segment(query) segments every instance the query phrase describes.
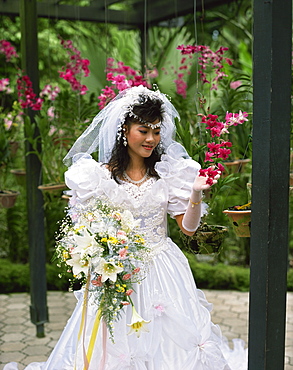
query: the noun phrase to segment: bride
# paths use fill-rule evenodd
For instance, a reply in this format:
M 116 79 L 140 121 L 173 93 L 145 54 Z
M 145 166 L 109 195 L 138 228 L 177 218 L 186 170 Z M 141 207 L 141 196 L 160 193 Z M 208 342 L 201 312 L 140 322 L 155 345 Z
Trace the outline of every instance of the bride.
M 175 130 L 174 120 L 179 115 L 167 97 L 158 90 L 152 91 L 142 86 L 137 86 L 123 91 L 98 114 L 88 128 L 77 140 L 65 158 L 65 164 L 70 165 L 65 177 L 67 186 L 71 189 L 70 212 L 94 199 L 109 199 L 113 204 L 131 212 L 136 220 L 140 220 L 140 234 L 144 235 L 145 242 L 149 250 L 147 275 L 141 283 L 136 285 L 131 298 L 140 316 L 133 322 L 131 305 L 126 305 L 120 318 L 114 324 L 114 343 L 110 340 L 105 325 L 100 325 L 93 344 L 91 340 L 97 314 L 97 305 L 85 302 L 85 289 L 76 292 L 78 303 L 49 359 L 44 363 L 33 363 L 27 366 L 26 370 L 84 370 L 230 370 L 247 369 L 247 352 L 240 342 L 232 351 L 222 338 L 220 328 L 212 323 L 210 314 L 211 308 L 202 291 L 197 289 L 187 259 L 175 243 L 167 235 L 167 214 L 176 219 L 181 230 L 188 235 L 193 235 L 199 225 L 201 216 L 206 212 L 206 206 L 202 201 L 202 191 L 209 188 L 205 177 L 197 175 L 201 166 L 191 159 L 183 147 L 174 140 Z M 16 362 L 5 365 L 4 370 L 18 369 Z M 95 161 L 91 156 L 92 152 L 98 152 L 99 160 Z M 83 336 L 79 335 L 82 320 L 87 322 L 83 326 Z M 90 345 L 91 357 L 87 356 Z

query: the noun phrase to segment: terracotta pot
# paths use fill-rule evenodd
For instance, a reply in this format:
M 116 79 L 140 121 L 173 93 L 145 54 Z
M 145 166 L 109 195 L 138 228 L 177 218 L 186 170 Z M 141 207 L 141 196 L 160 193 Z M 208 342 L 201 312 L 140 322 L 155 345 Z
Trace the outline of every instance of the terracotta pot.
M 10 152 L 12 156 L 15 156 L 17 152 L 20 145 L 21 144 L 17 141 L 9 141 L 10 148 Z
M 26 171 L 23 169 L 14 169 L 10 170 L 10 174 L 11 172 L 14 176 L 15 175 L 17 183 L 20 185 L 24 186 L 26 181 Z
M 67 195 L 64 194 L 60 197 L 63 199 L 68 202 L 69 202 L 69 201 L 71 197 Z
M 226 176 L 231 173 L 238 173 L 242 172 L 246 164 L 250 162 L 251 161 L 248 157 L 247 159 L 240 159 L 233 161 L 228 161 L 223 163 L 227 169 L 228 170 L 223 172 L 223 176 Z
M 237 236 L 242 237 L 250 237 L 251 212 L 251 210 L 224 210 L 223 213 L 227 214 L 231 221 L 233 226 L 233 228 Z
M 17 197 L 20 193 L 18 191 L 8 190 L 1 190 L 0 193 L 0 204 L 5 208 L 9 208 L 13 207 L 16 201 Z
M 55 184 L 57 183 L 53 183 L 51 184 L 47 184 L 39 185 L 38 188 L 39 189 L 43 191 L 54 191 L 63 190 L 67 189 L 67 187 L 65 183 Z

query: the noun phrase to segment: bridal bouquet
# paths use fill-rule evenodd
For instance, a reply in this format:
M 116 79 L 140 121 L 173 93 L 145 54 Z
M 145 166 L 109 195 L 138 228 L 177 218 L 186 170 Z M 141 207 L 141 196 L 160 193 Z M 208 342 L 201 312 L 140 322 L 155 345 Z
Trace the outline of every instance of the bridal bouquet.
M 86 205 L 77 205 L 70 210 L 70 214 L 62 222 L 56 248 L 56 256 L 58 260 L 58 266 L 73 273 L 73 280 L 79 279 L 85 287 L 85 294 L 89 294 L 89 300 L 98 305 L 99 315 L 105 322 L 109 331 L 111 339 L 113 340 L 113 322 L 118 319 L 124 306 L 131 304 L 134 313 L 130 327 L 130 333 L 134 332 L 139 336 L 141 330 L 147 331 L 144 326 L 147 322 L 138 315 L 131 299 L 131 295 L 134 291 L 134 284 L 144 279 L 146 269 L 143 263 L 143 257 L 148 251 L 144 243 L 143 237 L 137 233 L 140 221 L 134 219 L 132 213 L 127 210 L 120 210 L 106 202 L 94 199 Z

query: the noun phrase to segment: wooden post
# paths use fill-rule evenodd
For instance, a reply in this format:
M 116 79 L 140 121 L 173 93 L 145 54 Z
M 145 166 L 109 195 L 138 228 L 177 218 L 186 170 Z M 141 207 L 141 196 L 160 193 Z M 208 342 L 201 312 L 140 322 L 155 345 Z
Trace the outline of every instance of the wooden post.
M 48 315 L 46 295 L 46 272 L 45 267 L 46 257 L 44 231 L 44 213 L 42 192 L 36 187 L 40 184 L 41 176 L 41 164 L 36 154 L 29 153 L 32 151 L 31 145 L 26 139 L 25 146 L 26 151 L 27 193 L 28 225 L 29 225 L 29 245 L 30 279 L 31 305 L 30 309 L 31 320 L 36 326 L 38 337 L 44 337 L 44 323 L 48 321 Z M 20 7 L 21 31 L 21 42 L 22 68 L 25 74 L 29 76 L 32 83 L 34 92 L 39 95 L 38 56 L 37 17 L 36 0 L 20 0 Z M 31 121 L 34 121 L 35 112 L 29 108 L 28 115 Z M 39 134 L 37 126 L 33 136 L 38 138 Z M 41 151 L 41 144 L 37 150 Z
M 250 307 L 249 330 L 249 370 L 284 370 L 285 329 L 288 253 L 289 176 L 290 131 L 291 117 L 291 74 L 292 56 L 291 52 L 292 34 L 292 0 L 274 0 L 262 1 L 254 0 L 254 48 L 253 52 L 254 70 L 253 84 L 254 88 L 252 185 L 251 259 Z

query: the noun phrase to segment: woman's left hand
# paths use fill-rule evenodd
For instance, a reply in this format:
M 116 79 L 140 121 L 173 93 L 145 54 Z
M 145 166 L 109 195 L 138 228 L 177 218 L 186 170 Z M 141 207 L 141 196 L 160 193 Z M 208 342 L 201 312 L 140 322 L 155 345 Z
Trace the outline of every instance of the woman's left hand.
M 217 171 L 218 173 L 218 174 L 214 176 L 214 177 L 210 182 L 208 185 L 207 181 L 208 177 L 207 176 L 203 176 L 197 175 L 194 182 L 193 186 L 193 190 L 198 192 L 201 191 L 209 189 L 212 185 L 216 184 L 220 176 L 221 171 Z

